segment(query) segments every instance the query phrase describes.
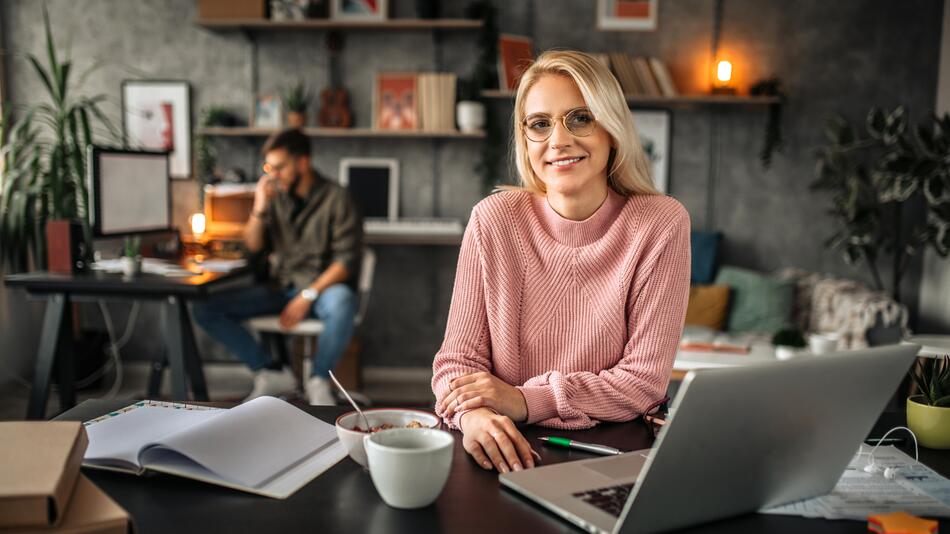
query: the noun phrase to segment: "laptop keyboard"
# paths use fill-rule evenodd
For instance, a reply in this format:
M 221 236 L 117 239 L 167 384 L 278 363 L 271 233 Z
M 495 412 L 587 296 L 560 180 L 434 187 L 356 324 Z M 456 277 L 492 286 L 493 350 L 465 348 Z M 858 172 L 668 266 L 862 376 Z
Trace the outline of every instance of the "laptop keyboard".
M 596 489 L 572 494 L 573 496 L 582 500 L 593 506 L 598 508 L 611 515 L 619 517 L 634 485 L 634 483 L 626 484 Z

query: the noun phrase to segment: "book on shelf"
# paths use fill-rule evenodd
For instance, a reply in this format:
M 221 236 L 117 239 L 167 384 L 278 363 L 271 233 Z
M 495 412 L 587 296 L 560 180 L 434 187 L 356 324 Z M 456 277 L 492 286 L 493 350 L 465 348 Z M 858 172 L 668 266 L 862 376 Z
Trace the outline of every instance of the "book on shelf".
M 424 131 L 436 131 L 443 132 L 455 130 L 455 109 L 457 75 L 452 73 L 424 72 L 418 74 L 418 84 L 420 95 L 420 129 Z
M 614 73 L 626 96 L 673 97 L 678 96 L 678 92 L 668 69 L 662 61 L 654 57 L 634 57 L 625 52 L 618 51 L 608 53 L 610 67 Z
M 672 77 L 665 63 L 656 57 L 651 57 L 649 61 L 652 73 L 655 77 L 661 93 L 665 97 L 677 97 L 679 93 L 675 85 Z
M 611 52 L 610 57 L 611 65 L 625 95 L 641 95 L 643 92 L 635 75 L 632 63 L 628 54 L 624 52 Z
M 661 90 L 652 72 L 647 58 L 641 57 L 636 57 L 633 61 L 635 71 L 646 96 L 657 97 L 662 96 Z
M 499 85 L 501 90 L 513 91 L 517 89 L 521 76 L 534 60 L 533 42 L 532 38 L 507 34 L 500 34 L 498 45 L 498 63 Z
M 261 397 L 231 409 L 223 409 L 155 401 L 142 401 L 85 423 L 89 444 L 84 457 L 83 466 L 124 472 L 139 475 L 149 472 L 158 472 L 192 479 L 278 499 L 286 498 L 341 460 L 348 453 L 337 437 L 334 426 L 319 420 L 284 401 L 271 397 Z
M 0 510 L 0 529 L 10 527 L 48 527 L 60 524 L 74 491 L 87 441 L 87 435 L 79 422 L 17 422 L 0 422 Z

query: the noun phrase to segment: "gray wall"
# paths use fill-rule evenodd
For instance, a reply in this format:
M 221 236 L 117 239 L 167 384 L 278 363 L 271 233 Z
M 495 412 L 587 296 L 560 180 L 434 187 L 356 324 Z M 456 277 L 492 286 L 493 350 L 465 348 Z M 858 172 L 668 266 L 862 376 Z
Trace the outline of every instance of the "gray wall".
M 860 122 L 870 106 L 908 105 L 914 118 L 931 114 L 935 97 L 943 2 L 920 0 L 896 3 L 884 0 L 843 2 L 760 0 L 726 0 L 721 49 L 735 57 L 737 83 L 744 92 L 754 80 L 778 74 L 790 99 L 784 114 L 785 150 L 767 171 L 758 163 L 766 116 L 763 109 L 674 109 L 671 192 L 687 206 L 697 227 L 705 226 L 707 194 L 712 194 L 714 213 L 710 226 L 726 232 L 724 262 L 764 270 L 794 266 L 868 280 L 864 270 L 852 269 L 820 245 L 832 230 L 822 199 L 808 192 L 814 166 L 813 149 L 822 143 L 822 118 L 835 112 Z M 239 32 L 211 32 L 195 26 L 195 1 L 48 0 L 58 43 L 71 46 L 72 57 L 82 66 L 101 60 L 107 64 L 86 84 L 86 91 L 110 95 L 109 114 L 118 120 L 119 81 L 135 77 L 187 79 L 192 83 L 194 113 L 211 104 L 229 106 L 246 116 L 250 104 L 249 43 Z M 563 47 L 597 51 L 621 50 L 664 58 L 684 93 L 702 91 L 712 28 L 712 0 L 662 1 L 657 32 L 596 32 L 593 2 L 566 0 L 499 2 L 501 31 L 534 36 L 537 49 Z M 367 321 L 365 363 L 374 365 L 427 366 L 440 342 L 450 298 L 457 251 L 447 247 L 381 247 L 377 283 Z M 478 142 L 466 141 L 320 139 L 314 142 L 316 167 L 334 177 L 341 156 L 399 157 L 402 169 L 404 214 L 465 217 L 480 197 L 479 177 L 471 170 L 478 154 Z M 357 126 L 369 126 L 371 81 L 375 71 L 433 69 L 441 55 L 441 68 L 466 75 L 475 59 L 475 32 L 443 32 L 441 50 L 436 50 L 431 32 L 356 32 L 348 34 L 343 59 L 343 79 L 351 91 Z M 320 32 L 257 33 L 260 91 L 272 91 L 300 76 L 315 88 L 325 86 L 326 60 Z M 40 1 L 5 0 L 0 6 L 5 28 L 4 46 L 17 52 L 41 51 Z M 26 103 L 39 93 L 38 84 L 21 58 L 7 63 L 8 96 L 15 102 Z M 259 141 L 220 140 L 225 162 L 256 175 Z M 175 183 L 176 217 L 180 225 L 198 205 L 194 180 Z M 154 321 L 141 320 L 129 354 L 140 356 L 155 353 Z M 920 266 L 916 265 L 908 277 L 904 293 L 913 308 L 920 282 Z M 490 104 L 492 115 L 507 121 L 511 102 L 497 101 Z M 413 1 L 393 0 L 395 16 L 413 16 Z M 707 190 L 711 157 L 717 153 L 720 161 L 713 190 Z M 445 16 L 459 16 L 466 2 L 444 2 Z M 710 132 L 716 127 L 719 141 L 711 153 Z M 10 336 L 10 323 L 3 321 L 4 336 Z M 128 307 L 115 306 L 117 315 Z

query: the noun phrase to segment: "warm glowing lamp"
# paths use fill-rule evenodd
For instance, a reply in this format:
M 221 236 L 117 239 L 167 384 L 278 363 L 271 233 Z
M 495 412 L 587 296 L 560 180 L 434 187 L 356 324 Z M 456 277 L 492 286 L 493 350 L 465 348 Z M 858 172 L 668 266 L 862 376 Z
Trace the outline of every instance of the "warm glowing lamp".
M 206 219 L 204 213 L 194 213 L 190 218 L 190 222 L 192 233 L 195 237 L 199 238 L 205 233 L 206 227 Z
M 733 67 L 730 61 L 721 60 L 716 63 L 716 77 L 713 89 L 713 94 L 735 94 L 736 90 L 735 87 L 731 85 L 732 79 Z

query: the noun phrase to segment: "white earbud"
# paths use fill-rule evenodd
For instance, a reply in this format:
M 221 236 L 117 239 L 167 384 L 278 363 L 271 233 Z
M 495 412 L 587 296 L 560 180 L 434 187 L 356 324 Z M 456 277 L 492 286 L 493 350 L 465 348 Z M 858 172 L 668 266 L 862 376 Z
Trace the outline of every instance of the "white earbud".
M 896 467 L 889 467 L 884 470 L 883 475 L 886 479 L 891 479 L 891 480 L 895 479 L 900 472 L 900 469 Z
M 873 462 L 873 457 L 870 464 L 869 462 L 863 469 L 864 472 L 868 473 L 873 474 L 878 472 L 879 470 L 878 466 L 874 463 Z
M 919 461 L 916 436 L 908 427 L 895 427 L 888 431 L 874 447 L 868 452 L 869 458 L 868 464 L 864 466 L 863 471 L 871 474 L 882 473 L 885 478 L 891 480 L 896 479 L 898 475 L 901 471 L 899 467 L 889 467 L 883 468 L 875 463 L 874 452 L 888 435 L 896 430 L 905 430 L 910 434 L 913 439 L 915 447 L 915 463 Z M 866 454 L 862 452 L 858 454 Z

